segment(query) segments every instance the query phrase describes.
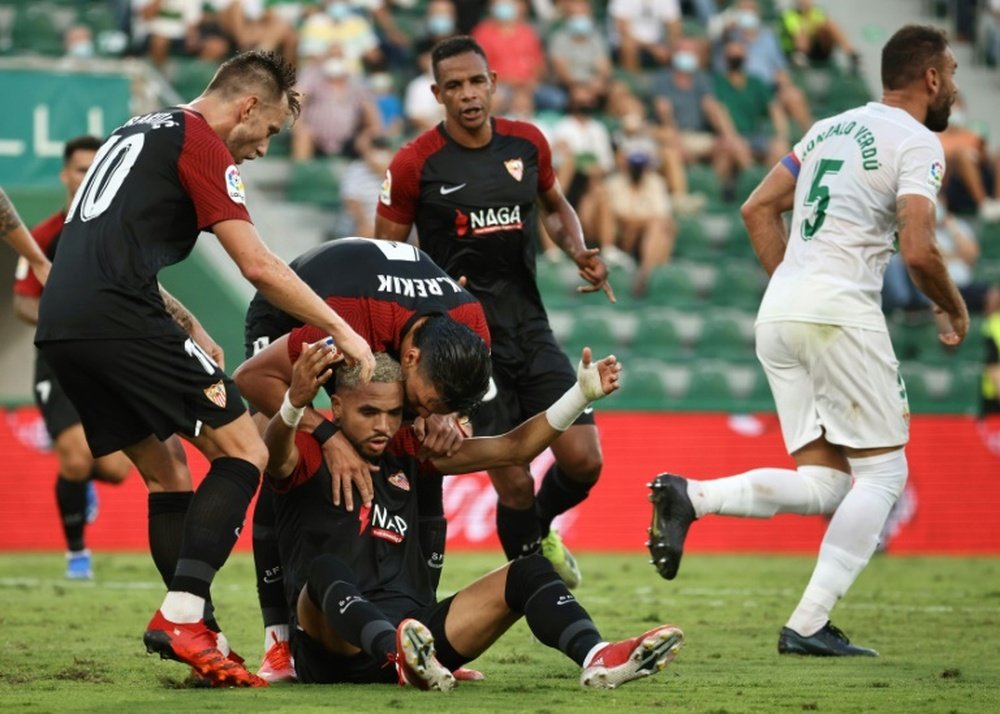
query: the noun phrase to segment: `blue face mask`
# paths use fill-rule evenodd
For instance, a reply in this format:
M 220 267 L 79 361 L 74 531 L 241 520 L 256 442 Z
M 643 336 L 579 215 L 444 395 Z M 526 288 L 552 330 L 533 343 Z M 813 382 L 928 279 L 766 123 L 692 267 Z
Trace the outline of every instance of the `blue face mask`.
M 514 20 L 517 15 L 517 10 L 514 4 L 510 2 L 502 2 L 495 4 L 492 8 L 492 14 L 495 19 L 502 22 L 506 22 Z
M 93 43 L 88 40 L 84 41 L 75 42 L 68 47 L 67 52 L 68 56 L 76 58 L 88 58 L 93 57 L 95 53 Z
M 748 30 L 753 30 L 758 28 L 760 23 L 758 16 L 754 12 L 745 10 L 737 12 L 736 23 L 741 29 Z
M 590 33 L 593 29 L 594 25 L 592 19 L 585 15 L 575 15 L 566 20 L 566 26 L 569 32 L 576 35 L 585 35 Z
M 684 73 L 694 73 L 698 68 L 698 59 L 693 53 L 685 51 L 674 53 L 672 63 L 675 70 Z
M 435 14 L 428 17 L 427 22 L 427 26 L 428 30 L 432 35 L 437 36 L 449 35 L 453 33 L 455 28 L 455 23 L 453 18 L 449 15 Z
M 351 8 L 347 3 L 341 2 L 337 2 L 327 6 L 326 10 L 329 17 L 336 21 L 342 21 L 351 15 Z

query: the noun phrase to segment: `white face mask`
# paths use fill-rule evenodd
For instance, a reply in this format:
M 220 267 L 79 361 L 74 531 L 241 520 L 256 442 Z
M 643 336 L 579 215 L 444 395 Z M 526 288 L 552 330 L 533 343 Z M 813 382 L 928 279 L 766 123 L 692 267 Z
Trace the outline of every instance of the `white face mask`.
M 694 53 L 686 51 L 681 51 L 674 54 L 673 61 L 673 66 L 677 71 L 685 73 L 694 73 L 698 68 L 698 59 Z

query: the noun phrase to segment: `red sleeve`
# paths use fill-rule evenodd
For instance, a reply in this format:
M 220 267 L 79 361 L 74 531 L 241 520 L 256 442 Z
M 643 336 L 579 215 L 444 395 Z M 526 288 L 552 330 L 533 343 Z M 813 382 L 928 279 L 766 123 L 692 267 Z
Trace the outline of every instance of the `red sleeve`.
M 299 458 L 292 473 L 286 479 L 269 479 L 273 490 L 278 493 L 286 493 L 314 477 L 322 464 L 322 452 L 319 443 L 309 434 L 302 432 L 297 432 L 295 436 L 295 445 L 299 453 Z
M 410 225 L 414 222 L 420 189 L 420 173 L 422 164 L 414 143 L 405 146 L 398 151 L 387 169 L 381 188 L 377 210 L 377 214 L 395 223 L 402 225 Z
M 556 176 L 552 164 L 551 149 L 545 137 L 537 127 L 529 122 L 508 120 L 498 117 L 496 124 L 498 131 L 530 141 L 536 147 L 538 170 L 538 192 L 543 193 L 552 188 L 556 180 Z
M 464 304 L 456 307 L 449 311 L 449 316 L 457 322 L 467 326 L 483 339 L 489 349 L 491 346 L 491 339 L 485 314 L 481 305 L 478 301 Z
M 195 205 L 198 227 L 204 231 L 220 221 L 236 219 L 251 222 L 245 203 L 245 188 L 231 153 L 202 117 L 192 112 L 185 112 L 184 141 L 178 161 L 178 169 L 181 182 Z
M 36 298 L 40 297 L 44 288 L 36 278 L 27 261 L 23 257 L 18 259 L 13 290 L 15 294 Z M 32 228 L 31 233 L 42 252 L 46 254 L 53 241 L 61 232 L 66 215 L 60 211 Z
M 292 364 L 296 362 L 302 351 L 301 347 L 302 343 L 311 344 L 319 340 L 328 337 L 326 332 L 311 325 L 303 325 L 292 330 L 289 334 L 287 343 L 288 355 Z
M 390 453 L 396 456 L 409 456 L 418 461 L 418 474 L 422 476 L 435 476 L 439 477 L 443 475 L 434 465 L 432 461 L 419 459 L 418 454 L 421 446 L 411 426 L 403 426 L 396 434 L 390 442 L 387 448 Z

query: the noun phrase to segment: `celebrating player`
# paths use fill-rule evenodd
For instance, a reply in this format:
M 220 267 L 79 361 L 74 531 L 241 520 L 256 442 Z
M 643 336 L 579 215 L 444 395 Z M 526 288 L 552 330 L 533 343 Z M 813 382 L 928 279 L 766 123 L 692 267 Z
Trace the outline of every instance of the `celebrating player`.
M 786 446 L 798 470 L 765 468 L 718 480 L 693 481 L 664 473 L 653 482 L 654 512 L 650 546 L 656 568 L 667 580 L 676 576 L 689 523 L 709 513 L 764 518 L 780 513 L 832 514 L 810 582 L 778 639 L 778 652 L 786 654 L 850 656 L 878 654 L 872 649 L 854 645 L 829 620 L 830 611 L 865 567 L 878 544 L 879 532 L 907 480 L 908 403 L 880 305 L 881 280 L 896 242 L 914 282 L 943 312 L 949 324 L 939 337 L 947 345 L 958 345 L 968 332 L 969 315 L 935 244 L 935 202 L 945 170 L 941 144 L 932 132 L 944 130 L 957 92 L 954 76 L 957 64 L 943 34 L 935 28 L 909 25 L 896 32 L 882 50 L 883 99 L 816 123 L 780 164 L 775 166 L 742 207 L 742 215 L 758 258 L 771 278 L 756 320 L 757 351 L 774 396 Z M 794 210 L 789 234 L 781 213 Z

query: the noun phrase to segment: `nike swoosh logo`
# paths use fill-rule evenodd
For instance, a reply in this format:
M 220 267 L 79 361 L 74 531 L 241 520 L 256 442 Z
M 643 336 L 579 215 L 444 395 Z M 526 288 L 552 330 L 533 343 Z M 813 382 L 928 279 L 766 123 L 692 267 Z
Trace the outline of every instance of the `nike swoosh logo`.
M 440 191 L 441 195 L 447 195 L 457 191 L 465 187 L 468 184 L 464 183 L 459 185 L 449 187 L 441 186 Z
M 283 576 L 281 575 L 272 577 L 268 576 L 263 576 L 263 582 L 267 584 L 273 584 L 279 582 L 283 580 Z
M 584 409 L 583 414 L 589 414 L 593 413 L 594 409 L 593 406 L 589 406 Z

